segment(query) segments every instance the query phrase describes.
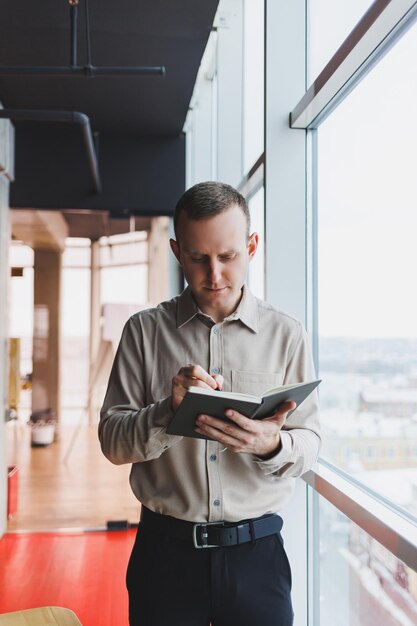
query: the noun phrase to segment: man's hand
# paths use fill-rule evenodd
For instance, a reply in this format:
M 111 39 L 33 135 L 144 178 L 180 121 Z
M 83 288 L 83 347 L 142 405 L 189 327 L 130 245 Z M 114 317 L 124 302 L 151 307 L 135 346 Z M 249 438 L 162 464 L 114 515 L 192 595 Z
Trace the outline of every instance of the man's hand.
M 295 402 L 291 401 L 282 404 L 273 416 L 260 420 L 250 419 L 234 410 L 227 410 L 225 415 L 232 423 L 206 415 L 199 415 L 196 424 L 196 432 L 206 435 L 215 440 L 233 452 L 248 453 L 261 457 L 267 457 L 279 451 L 281 441 L 280 432 L 289 411 L 296 407 Z
M 212 376 L 205 371 L 200 365 L 190 364 L 189 365 L 182 367 L 172 380 L 172 409 L 175 411 L 181 403 L 189 387 L 194 386 L 215 389 L 221 389 L 224 381 L 223 376 L 217 374 Z

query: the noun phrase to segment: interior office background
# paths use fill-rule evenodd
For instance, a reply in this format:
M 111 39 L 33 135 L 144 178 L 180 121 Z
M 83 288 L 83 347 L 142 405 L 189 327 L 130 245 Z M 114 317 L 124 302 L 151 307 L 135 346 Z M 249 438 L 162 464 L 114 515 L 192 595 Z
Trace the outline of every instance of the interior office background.
M 336 623 L 340 626 L 411 625 L 417 622 L 417 300 L 415 286 L 417 212 L 415 176 L 416 132 L 412 122 L 417 92 L 417 80 L 414 68 L 417 49 L 416 3 L 403 1 L 329 0 L 221 0 L 213 29 L 204 54 L 184 128 L 186 139 L 186 186 L 213 178 L 237 186 L 248 199 L 254 230 L 259 231 L 261 244 L 247 281 L 256 294 L 303 320 L 310 335 L 318 374 L 323 380 L 320 392 L 324 443 L 318 465 L 297 483 L 295 497 L 285 513 L 284 539 L 293 569 L 296 625 Z M 26 359 L 30 368 L 30 338 L 33 326 L 30 285 L 33 278 L 31 250 L 10 248 L 7 179 L 1 178 L 1 361 L 7 363 L 7 338 L 19 334 L 28 337 Z M 64 336 L 87 355 L 89 267 L 89 241 L 68 240 L 64 260 Z M 147 268 L 140 251 L 146 244 L 146 237 L 136 233 L 117 240 L 100 242 L 104 256 L 110 242 L 114 250 L 133 237 L 135 244 L 134 261 L 116 269 L 109 257 L 102 269 L 102 302 L 147 305 Z M 62 397 L 63 420 L 72 423 L 87 389 L 72 389 L 64 374 Z M 10 284 L 9 265 L 17 254 L 25 267 L 23 281 Z M 6 529 L 6 489 L 4 472 L 0 496 L 2 532 Z M 174 261 L 169 266 L 171 296 L 179 288 Z M 75 308 L 72 299 L 74 280 L 83 296 Z M 6 402 L 6 379 L 2 376 L 0 394 L 3 406 Z M 5 452 L 1 450 L 2 473 Z

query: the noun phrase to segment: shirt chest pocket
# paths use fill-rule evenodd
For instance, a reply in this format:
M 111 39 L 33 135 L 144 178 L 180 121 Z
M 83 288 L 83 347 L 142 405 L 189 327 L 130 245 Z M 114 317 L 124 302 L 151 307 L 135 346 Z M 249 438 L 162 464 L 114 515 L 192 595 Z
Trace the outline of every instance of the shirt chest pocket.
M 260 396 L 261 395 L 268 390 L 281 385 L 282 383 L 282 374 L 279 372 L 274 372 L 270 373 L 266 372 L 247 371 L 237 370 L 232 370 L 232 391 L 237 392 Z

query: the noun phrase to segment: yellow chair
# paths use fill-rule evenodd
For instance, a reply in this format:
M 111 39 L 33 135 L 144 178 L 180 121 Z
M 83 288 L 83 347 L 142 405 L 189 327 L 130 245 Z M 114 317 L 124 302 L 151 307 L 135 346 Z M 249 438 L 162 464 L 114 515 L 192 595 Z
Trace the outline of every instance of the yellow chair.
M 68 609 L 59 607 L 41 607 L 20 611 L 0 614 L 0 626 L 82 626 L 74 612 Z

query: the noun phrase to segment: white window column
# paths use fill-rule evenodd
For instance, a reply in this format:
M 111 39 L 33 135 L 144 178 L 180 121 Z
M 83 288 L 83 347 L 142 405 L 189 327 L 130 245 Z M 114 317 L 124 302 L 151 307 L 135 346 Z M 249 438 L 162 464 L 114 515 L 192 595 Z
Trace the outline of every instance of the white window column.
M 198 83 L 198 90 L 197 94 L 192 101 L 192 107 L 187 121 L 189 142 L 187 142 L 187 148 L 190 152 L 192 158 L 191 163 L 186 172 L 187 176 L 186 184 L 187 188 L 197 183 L 211 179 L 211 170 L 212 160 L 211 145 L 212 127 L 211 123 L 212 117 L 212 99 L 211 94 L 212 82 L 203 75 Z
M 184 128 L 186 136 L 186 188 L 203 181 L 216 179 L 216 170 L 217 150 L 215 138 L 217 134 L 217 78 L 216 74 L 217 52 L 217 32 L 211 31 L 199 69 Z
M 232 185 L 236 187 L 240 184 L 243 174 L 243 144 L 242 140 L 243 116 L 243 0 L 228 0 L 220 2 L 215 22 L 218 36 L 217 53 L 217 86 L 218 100 L 217 123 L 217 176 L 218 180 Z
M 307 317 L 306 294 L 307 290 L 306 253 L 307 245 L 306 222 L 307 217 L 306 200 L 306 131 L 291 129 L 289 125 L 289 113 L 305 92 L 306 72 L 305 62 L 306 36 L 306 4 L 304 0 L 293 0 L 289 2 L 266 1 L 266 30 L 265 169 L 266 235 L 266 297 L 268 301 L 306 323 Z M 308 567 L 307 546 L 308 528 L 307 489 L 305 483 L 299 478 L 292 501 L 283 514 L 284 522 L 283 535 L 293 574 L 293 601 L 295 613 L 295 626 L 306 626 L 308 622 Z

